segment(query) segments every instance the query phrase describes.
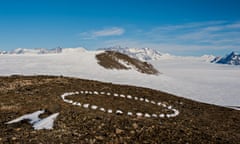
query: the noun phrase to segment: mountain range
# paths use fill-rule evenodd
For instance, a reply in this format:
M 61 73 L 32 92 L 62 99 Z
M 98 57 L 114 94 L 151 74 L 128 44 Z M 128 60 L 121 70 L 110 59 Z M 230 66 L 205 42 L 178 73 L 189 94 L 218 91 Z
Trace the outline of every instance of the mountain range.
M 18 48 L 11 51 L 0 51 L 0 54 L 45 54 L 56 53 L 60 53 L 62 52 L 62 48 L 61 49 L 60 47 L 51 49 L 39 48 L 30 49 L 24 48 Z
M 160 60 L 160 59 L 173 57 L 175 56 L 166 53 L 162 53 L 154 49 L 148 48 L 123 48 L 119 46 L 114 46 L 116 47 L 102 48 L 101 48 L 96 51 L 115 51 L 129 56 L 136 59 L 143 61 Z M 78 52 L 76 53 L 86 51 L 84 48 L 64 48 L 58 47 L 56 48 L 50 49 L 38 48 L 30 49 L 22 48 L 18 48 L 14 50 L 10 51 L 0 51 L 0 54 L 50 54 L 67 53 L 72 52 L 70 53 Z M 200 58 L 202 58 L 207 62 L 219 64 L 238 65 L 240 65 L 240 54 L 235 52 L 232 52 L 223 57 L 221 56 L 205 55 Z

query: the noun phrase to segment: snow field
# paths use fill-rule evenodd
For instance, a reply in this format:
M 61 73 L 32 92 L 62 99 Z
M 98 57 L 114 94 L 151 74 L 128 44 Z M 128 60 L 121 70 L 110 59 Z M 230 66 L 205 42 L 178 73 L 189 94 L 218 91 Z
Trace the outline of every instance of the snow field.
M 134 97 L 130 95 L 126 95 L 122 94 L 106 92 L 90 91 L 84 90 L 86 91 L 67 92 L 62 94 L 61 97 L 63 101 L 70 104 L 88 109 L 94 110 L 98 110 L 102 112 L 105 112 L 110 114 L 114 113 L 120 115 L 121 115 L 125 114 L 129 116 L 133 116 L 149 118 L 168 118 L 175 117 L 180 114 L 179 110 L 173 108 L 173 106 L 169 105 L 164 104 L 166 103 L 160 102 L 156 102 L 152 100 L 150 100 L 146 98 L 140 98 L 136 96 Z M 99 95 L 97 94 L 111 96 L 117 97 L 124 98 L 127 100 L 133 100 L 137 101 L 138 100 L 142 102 L 149 103 L 153 105 L 159 106 L 172 111 L 172 113 L 170 113 L 166 114 L 162 113 L 158 115 L 155 113 L 152 114 L 139 112 L 134 113 L 130 111 L 129 111 L 126 113 L 121 110 L 117 109 L 116 111 L 111 110 L 113 109 L 108 109 L 95 105 L 93 105 L 86 103 L 83 104 L 79 102 L 75 102 L 71 100 L 66 99 L 67 96 L 77 95 L 81 94 L 80 95 L 86 94 Z

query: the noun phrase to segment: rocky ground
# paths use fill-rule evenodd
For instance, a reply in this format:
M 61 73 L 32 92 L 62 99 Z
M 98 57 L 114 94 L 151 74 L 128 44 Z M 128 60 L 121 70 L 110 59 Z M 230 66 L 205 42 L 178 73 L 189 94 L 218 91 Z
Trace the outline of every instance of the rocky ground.
M 114 51 L 106 51 L 104 52 L 97 55 L 96 54 L 97 61 L 98 59 L 98 64 L 99 64 L 105 68 L 110 69 L 134 69 L 141 73 L 156 75 L 159 74 L 158 70 L 153 67 L 150 63 L 144 62 L 134 58 L 130 57 L 127 55 Z
M 12 76 L 10 77 L 0 77 L 0 143 L 205 143 L 240 143 L 240 111 L 196 102 L 151 89 L 130 86 L 116 85 L 109 83 L 62 77 L 44 76 Z M 172 118 L 151 118 L 131 116 L 112 113 L 113 114 L 106 113 L 96 110 L 87 109 L 66 103 L 60 97 L 62 93 L 83 90 L 96 91 L 104 91 L 114 93 L 118 93 L 135 96 L 139 96 L 156 101 L 160 101 L 172 106 L 179 110 L 180 114 Z M 79 95 L 67 97 L 76 101 L 82 101 L 114 109 L 120 109 L 124 111 L 132 110 L 152 113 L 156 111 L 165 112 L 162 108 L 146 103 L 142 103 L 132 100 L 122 99 L 115 97 L 109 97 L 105 95 L 99 95 L 91 96 L 91 94 L 83 96 Z M 54 124 L 54 129 L 50 130 L 34 130 L 28 122 L 24 121 L 18 123 L 6 125 L 5 123 L 22 115 L 36 111 L 44 108 L 48 113 L 40 117 L 43 117 L 56 112 L 60 113 Z

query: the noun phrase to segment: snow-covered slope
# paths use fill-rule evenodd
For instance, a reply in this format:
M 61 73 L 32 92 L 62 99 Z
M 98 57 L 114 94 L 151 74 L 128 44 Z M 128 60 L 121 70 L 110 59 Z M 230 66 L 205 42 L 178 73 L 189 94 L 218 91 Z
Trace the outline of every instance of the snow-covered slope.
M 216 60 L 216 56 L 212 55 L 204 55 L 200 57 L 202 58 L 202 59 L 207 62 L 212 62 L 215 58 Z
M 116 51 L 127 55 L 134 58 L 144 61 L 152 60 L 156 60 L 160 59 L 163 54 L 162 54 L 159 52 L 153 49 L 149 48 L 122 48 L 119 46 L 117 47 L 113 47 L 100 49 L 103 50 Z
M 39 48 L 30 49 L 22 48 L 18 48 L 11 51 L 0 51 L 0 54 L 52 54 L 67 53 L 75 53 L 87 51 L 85 49 L 81 47 L 77 48 L 62 48 L 58 47 L 58 48 L 51 49 Z
M 240 102 L 239 95 L 240 91 L 239 87 L 240 83 L 240 67 L 224 65 L 216 65 L 203 61 L 203 59 L 199 57 L 182 57 L 160 58 L 159 60 L 149 61 L 162 74 L 156 75 L 149 75 L 140 73 L 133 70 L 109 70 L 102 67 L 98 64 L 95 56 L 101 52 L 97 51 L 79 51 L 77 52 L 64 52 L 57 54 L 31 55 L 26 54 L 18 55 L 0 55 L 0 75 L 10 75 L 14 74 L 35 75 L 41 74 L 52 75 L 61 75 L 81 78 L 115 83 L 120 84 L 125 84 L 146 87 L 155 89 L 203 102 L 226 106 L 240 106 Z
M 219 64 L 223 64 L 236 65 L 240 65 L 240 54 L 235 52 L 231 52 L 230 54 L 226 55 L 227 56 L 211 61 Z
M 40 48 L 30 49 L 22 48 L 19 48 L 15 49 L 11 51 L 3 51 L 1 52 L 0 50 L 0 54 L 45 54 L 56 53 L 60 53 L 62 52 L 62 48 L 48 49 Z

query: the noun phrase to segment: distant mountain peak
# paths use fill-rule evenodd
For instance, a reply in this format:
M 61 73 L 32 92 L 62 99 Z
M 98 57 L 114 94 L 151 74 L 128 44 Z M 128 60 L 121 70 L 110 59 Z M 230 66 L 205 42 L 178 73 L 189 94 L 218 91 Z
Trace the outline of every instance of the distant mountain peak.
M 222 57 L 211 62 L 214 62 L 219 64 L 223 64 L 236 65 L 240 65 L 240 54 L 238 52 L 234 52 L 234 51 L 230 53 L 224 57 Z
M 239 53 L 234 51 L 233 51 L 229 54 L 232 56 L 239 55 Z

